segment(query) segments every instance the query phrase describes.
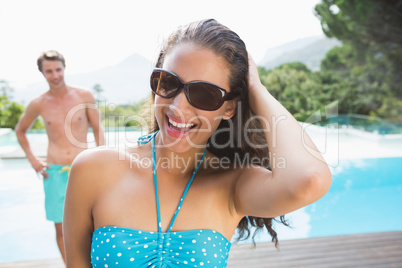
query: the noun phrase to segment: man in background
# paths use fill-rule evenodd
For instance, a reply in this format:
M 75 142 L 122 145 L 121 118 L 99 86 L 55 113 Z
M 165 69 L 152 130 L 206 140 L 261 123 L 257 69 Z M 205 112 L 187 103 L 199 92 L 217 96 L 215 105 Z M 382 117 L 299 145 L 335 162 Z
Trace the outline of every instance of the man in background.
M 30 102 L 21 116 L 15 130 L 19 142 L 34 170 L 44 178 L 45 204 L 46 218 L 55 223 L 57 243 L 63 259 L 65 261 L 62 227 L 64 200 L 70 166 L 77 155 L 87 148 L 87 132 L 91 125 L 97 146 L 104 145 L 104 134 L 94 96 L 89 91 L 68 86 L 64 82 L 65 59 L 58 51 L 51 50 L 43 53 L 37 60 L 38 68 L 45 78 L 49 86 L 47 91 Z M 34 123 L 38 116 L 42 116 L 49 142 L 46 160 L 42 160 L 36 157 L 31 150 L 26 134 L 30 127 Z

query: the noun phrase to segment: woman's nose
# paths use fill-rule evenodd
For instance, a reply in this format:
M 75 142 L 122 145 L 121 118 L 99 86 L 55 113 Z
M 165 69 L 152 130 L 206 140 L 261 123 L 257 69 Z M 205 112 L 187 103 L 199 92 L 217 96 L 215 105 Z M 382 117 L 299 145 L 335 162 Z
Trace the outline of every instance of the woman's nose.
M 178 108 L 182 109 L 190 107 L 191 105 L 188 101 L 184 90 L 181 90 L 173 99 L 172 104 Z

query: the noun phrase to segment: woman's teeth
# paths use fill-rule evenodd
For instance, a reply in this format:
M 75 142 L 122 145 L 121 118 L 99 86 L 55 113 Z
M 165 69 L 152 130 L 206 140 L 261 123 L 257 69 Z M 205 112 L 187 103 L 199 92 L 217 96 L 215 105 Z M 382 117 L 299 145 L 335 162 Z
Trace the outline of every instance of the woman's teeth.
M 175 127 L 180 128 L 190 128 L 194 126 L 196 125 L 194 124 L 189 124 L 191 123 L 187 124 L 183 123 L 182 125 L 182 123 L 178 123 L 174 121 L 169 118 L 169 124 L 170 124 Z

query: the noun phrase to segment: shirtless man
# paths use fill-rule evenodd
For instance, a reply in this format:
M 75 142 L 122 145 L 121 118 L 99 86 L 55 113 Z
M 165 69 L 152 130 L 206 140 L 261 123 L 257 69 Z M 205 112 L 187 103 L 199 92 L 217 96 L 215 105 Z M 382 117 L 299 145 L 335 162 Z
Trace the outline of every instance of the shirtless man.
M 70 165 L 78 154 L 87 148 L 87 134 L 90 124 L 92 128 L 97 146 L 104 145 L 104 136 L 103 129 L 100 123 L 100 116 L 95 104 L 95 99 L 89 91 L 71 87 L 66 85 L 64 79 L 65 61 L 63 56 L 56 51 L 49 51 L 42 54 L 37 61 L 39 71 L 43 74 L 49 85 L 49 90 L 29 103 L 25 111 L 21 116 L 15 130 L 19 142 L 34 170 L 44 178 L 45 203 L 46 218 L 55 223 L 57 243 L 63 259 L 65 260 L 62 229 L 62 223 L 65 193 Z M 26 134 L 32 124 L 39 115 L 43 118 L 49 142 L 46 160 L 38 159 L 31 150 Z

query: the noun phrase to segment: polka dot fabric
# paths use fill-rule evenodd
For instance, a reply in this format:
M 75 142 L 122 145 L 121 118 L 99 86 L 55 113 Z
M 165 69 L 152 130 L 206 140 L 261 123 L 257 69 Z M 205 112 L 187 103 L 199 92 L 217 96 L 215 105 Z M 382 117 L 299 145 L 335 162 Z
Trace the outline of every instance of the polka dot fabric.
M 118 227 L 101 227 L 93 233 L 91 256 L 91 262 L 93 267 L 171 267 L 215 267 L 219 268 L 226 267 L 231 244 L 225 237 L 216 231 L 208 230 L 194 230 L 175 232 L 151 232 Z
M 191 230 L 176 232 L 171 232 L 175 220 L 179 212 L 189 188 L 206 153 L 206 148 L 202 157 L 198 164 L 184 191 L 172 220 L 166 232 L 162 232 L 161 227 L 160 207 L 157 188 L 157 181 L 155 159 L 155 138 L 157 132 L 150 135 L 140 137 L 138 143 L 144 144 L 152 140 L 152 148 L 153 152 L 152 157 L 157 216 L 158 220 L 158 232 L 153 232 L 117 227 L 101 227 L 93 232 L 91 251 L 91 262 L 93 267 L 99 267 L 103 268 L 114 267 L 145 267 L 158 268 L 189 267 L 212 267 L 219 268 L 226 267 L 231 244 L 223 235 L 215 231 L 209 230 Z

